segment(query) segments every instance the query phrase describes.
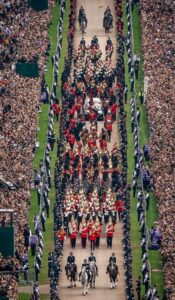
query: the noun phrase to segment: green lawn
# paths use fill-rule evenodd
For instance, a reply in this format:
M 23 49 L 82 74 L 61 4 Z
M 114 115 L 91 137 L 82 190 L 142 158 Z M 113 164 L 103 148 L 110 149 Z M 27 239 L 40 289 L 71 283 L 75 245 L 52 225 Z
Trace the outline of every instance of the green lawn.
M 20 293 L 19 296 L 19 300 L 29 300 L 29 294 L 25 293 Z M 41 294 L 40 296 L 40 300 L 50 300 L 50 299 L 49 295 Z
M 44 248 L 42 260 L 42 265 L 41 272 L 39 276 L 39 284 L 46 284 L 50 281 L 48 277 L 47 258 L 48 252 L 53 251 L 54 247 L 53 240 L 54 242 L 53 231 L 53 206 L 55 199 L 55 190 L 53 181 L 54 177 L 55 162 L 57 157 L 57 144 L 55 143 L 54 151 L 50 152 L 51 160 L 52 189 L 51 187 L 49 194 L 49 198 L 51 202 L 50 211 L 50 216 L 46 223 L 46 231 L 44 234 Z M 48 61 L 47 68 L 47 72 L 45 77 L 49 88 L 50 89 L 52 85 L 52 80 L 53 76 L 52 69 L 51 56 L 56 52 L 57 42 L 57 29 L 59 18 L 59 6 L 58 1 L 52 11 L 52 19 L 51 23 L 49 27 L 49 34 L 51 42 L 51 48 Z M 40 143 L 40 146 L 35 155 L 34 160 L 34 167 L 38 168 L 40 160 L 43 158 L 46 141 L 47 130 L 48 122 L 48 114 L 49 104 L 44 104 L 41 106 L 42 112 L 40 113 L 39 124 L 40 131 L 38 132 L 37 139 Z M 63 44 L 59 68 L 58 90 L 60 90 L 61 82 L 61 75 L 63 71 L 64 65 L 64 59 L 67 54 L 67 35 L 69 19 L 70 7 L 70 0 L 68 0 L 66 4 L 66 9 L 64 17 L 63 32 Z M 31 204 L 29 214 L 29 220 L 31 229 L 33 230 L 33 220 L 34 214 L 39 212 L 39 207 L 37 204 L 37 195 L 35 190 L 31 190 Z M 59 122 L 54 122 L 54 127 L 55 135 L 58 140 L 59 137 Z M 29 260 L 31 269 L 33 266 L 33 258 L 30 254 Z M 47 298 L 43 296 L 42 300 L 47 299 Z M 23 297 L 21 293 L 19 297 Z M 22 299 L 27 299 L 25 298 L 19 298 Z
M 141 45 L 141 29 L 140 18 L 138 12 L 138 6 L 135 6 L 132 15 L 133 28 L 134 38 L 134 53 L 138 53 L 141 59 L 140 63 L 139 76 L 138 80 L 136 80 L 136 94 L 137 105 L 139 108 L 141 114 L 140 121 L 140 145 L 143 147 L 144 144 L 149 141 L 149 129 L 147 116 L 147 112 L 145 106 L 140 104 L 138 97 L 138 93 L 141 87 L 143 89 L 144 82 L 143 63 L 143 59 Z M 132 247 L 133 265 L 132 263 L 134 284 L 136 279 L 138 275 L 141 275 L 141 249 L 140 245 L 141 241 L 140 226 L 137 220 L 137 213 L 136 208 L 137 200 L 133 198 L 131 192 L 131 206 L 130 210 L 131 226 L 131 237 Z M 130 88 L 130 78 L 128 72 L 127 60 L 128 60 L 127 54 L 125 51 L 125 79 L 128 86 L 128 102 L 125 106 L 127 113 L 127 123 L 128 145 L 127 153 L 128 161 L 128 182 L 132 185 L 132 177 L 134 165 L 134 160 L 133 156 L 134 150 L 133 137 L 131 129 L 131 125 L 130 120 L 131 119 L 130 104 L 129 102 L 131 97 Z M 149 251 L 149 259 L 151 266 L 152 270 L 151 279 L 152 284 L 157 283 L 159 295 L 162 297 L 163 293 L 163 273 L 161 269 L 162 263 L 160 253 L 156 251 Z M 147 224 L 149 230 L 154 223 L 154 222 L 158 220 L 158 213 L 156 200 L 153 193 L 151 193 L 151 197 L 150 206 L 149 210 L 147 214 Z M 125 34 L 127 31 L 127 21 L 125 9 L 125 2 L 123 5 L 123 16 Z M 144 289 L 141 290 L 144 292 Z

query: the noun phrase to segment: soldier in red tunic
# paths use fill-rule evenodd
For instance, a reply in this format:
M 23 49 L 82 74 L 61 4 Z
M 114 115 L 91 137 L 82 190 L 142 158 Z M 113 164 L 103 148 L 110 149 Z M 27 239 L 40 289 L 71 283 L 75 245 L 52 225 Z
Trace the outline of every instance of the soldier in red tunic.
M 88 227 L 85 220 L 82 220 L 82 224 L 81 222 L 80 227 L 81 240 L 82 248 L 86 248 L 86 243 L 88 235 Z
M 66 235 L 66 233 L 63 226 L 60 226 L 62 227 L 58 230 L 57 235 L 60 239 L 61 241 L 62 246 L 63 246 Z
M 121 214 L 124 210 L 124 204 L 122 200 L 120 198 L 117 202 L 116 200 L 115 207 L 116 205 L 116 209 L 118 212 L 119 221 L 121 221 Z
M 96 248 L 100 249 L 99 248 L 100 244 L 101 228 L 101 225 L 98 219 L 95 223 L 95 228 L 96 242 Z
M 76 247 L 76 241 L 78 233 L 78 229 L 76 225 L 76 223 L 75 223 L 72 228 L 70 233 L 70 237 L 71 247 L 74 248 Z
M 107 224 L 106 228 L 107 240 L 107 248 L 112 248 L 112 243 L 113 237 L 115 230 L 115 226 L 112 222 L 112 219 L 110 218 L 108 223 Z
M 96 232 L 95 225 L 93 225 L 89 233 L 90 245 L 90 246 L 92 252 L 95 248 L 96 234 Z

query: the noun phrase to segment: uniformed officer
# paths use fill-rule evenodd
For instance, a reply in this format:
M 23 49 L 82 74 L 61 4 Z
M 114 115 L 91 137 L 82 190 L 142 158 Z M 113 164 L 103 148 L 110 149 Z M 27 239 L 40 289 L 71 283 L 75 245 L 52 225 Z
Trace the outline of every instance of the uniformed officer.
M 111 262 L 116 263 L 116 260 L 115 253 L 112 253 L 112 257 L 111 255 L 109 259 L 109 264 L 113 263 Z
M 88 262 L 87 259 L 84 259 L 84 261 L 81 268 L 81 271 L 84 266 L 86 269 L 86 271 L 88 275 L 88 280 L 90 280 L 90 267 Z M 81 273 L 83 272 L 80 272 L 79 275 L 79 279 L 80 281 Z
M 95 257 L 93 252 L 92 251 L 88 259 L 89 264 L 92 260 L 93 261 L 96 263 L 96 257 Z
M 73 252 L 70 252 L 70 254 L 67 259 L 67 263 L 72 264 L 70 263 L 75 263 L 75 256 L 73 256 Z
M 88 263 L 92 262 L 91 261 L 95 262 L 96 270 L 96 274 L 98 277 L 98 268 L 96 264 L 96 257 L 95 257 L 93 252 L 92 251 L 88 259 Z

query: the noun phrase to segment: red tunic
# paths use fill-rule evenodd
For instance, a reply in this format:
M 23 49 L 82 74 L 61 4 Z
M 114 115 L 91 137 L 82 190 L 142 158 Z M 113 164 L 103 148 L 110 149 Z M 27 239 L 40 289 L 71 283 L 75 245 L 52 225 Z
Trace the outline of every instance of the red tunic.
M 92 220 L 88 222 L 88 231 L 90 232 L 92 228 L 94 221 Z
M 70 239 L 76 239 L 78 234 L 78 229 L 76 228 L 74 229 L 73 229 L 71 234 L 70 235 Z
M 81 238 L 87 238 L 88 234 L 88 226 L 84 226 L 86 227 L 82 227 L 81 232 Z
M 62 240 L 60 241 L 64 241 L 66 233 L 65 235 L 65 231 L 60 229 L 59 231 L 58 229 L 57 236 Z
M 91 229 L 90 234 L 89 232 L 89 237 L 90 241 L 95 241 L 96 237 L 96 230 L 95 229 Z
M 107 233 L 107 237 L 113 237 L 113 236 L 115 229 L 113 224 L 111 225 L 112 224 L 107 224 L 106 229 Z
M 119 213 L 120 212 L 124 211 L 124 204 L 122 200 L 118 200 L 117 202 L 116 200 L 116 204 L 115 207 L 116 205 L 116 209 Z
M 112 131 L 112 123 L 107 123 L 106 122 L 105 127 L 108 131 Z
M 99 223 L 98 228 L 97 226 L 95 232 L 96 238 L 99 237 L 100 237 L 101 233 L 101 225 Z

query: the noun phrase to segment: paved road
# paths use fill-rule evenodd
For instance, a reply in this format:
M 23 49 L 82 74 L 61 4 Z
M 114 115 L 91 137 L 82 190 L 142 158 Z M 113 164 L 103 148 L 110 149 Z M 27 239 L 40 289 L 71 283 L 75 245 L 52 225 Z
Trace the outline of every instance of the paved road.
M 90 289 L 86 299 L 107 300 L 107 299 L 114 300 L 122 300 L 126 299 L 125 293 L 123 261 L 121 240 L 122 236 L 122 223 L 117 223 L 114 237 L 112 250 L 107 249 L 106 244 L 106 240 L 104 230 L 102 235 L 100 249 L 95 249 L 95 254 L 99 271 L 99 275 L 96 281 L 96 289 Z M 89 44 L 93 36 L 97 35 L 101 49 L 103 53 L 102 59 L 105 59 L 105 46 L 108 35 L 106 35 L 102 26 L 104 11 L 108 5 L 111 9 L 113 16 L 115 16 L 114 11 L 114 0 L 81 0 L 77 2 L 77 16 L 81 4 L 84 8 L 88 21 L 88 26 L 84 35 L 87 45 Z M 78 281 L 77 287 L 72 288 L 68 288 L 69 284 L 65 276 L 64 267 L 66 263 L 67 257 L 71 251 L 69 238 L 65 241 L 64 250 L 64 254 L 62 260 L 62 273 L 60 279 L 60 295 L 62 300 L 78 300 L 82 299 L 82 289 L 80 284 Z M 116 289 L 110 289 L 110 285 L 108 275 L 105 274 L 109 258 L 112 252 L 116 252 L 117 262 L 120 271 L 118 285 Z M 80 243 L 80 238 L 78 238 L 76 248 L 73 252 L 76 258 L 76 262 L 79 272 L 84 258 L 88 258 L 90 251 L 90 246 L 88 242 L 87 249 L 82 249 Z M 115 142 L 119 143 L 119 140 L 117 126 L 117 121 L 113 125 L 113 131 L 111 141 L 108 145 L 108 149 L 110 150 Z M 75 45 L 76 50 L 82 36 L 80 32 L 78 22 L 76 22 Z M 115 38 L 116 34 L 114 28 L 109 35 L 113 42 L 115 48 L 116 46 L 116 40 Z M 114 67 L 115 65 L 116 59 L 114 50 L 112 61 Z M 103 126 L 103 122 L 98 122 L 98 131 L 100 132 L 101 127 Z

